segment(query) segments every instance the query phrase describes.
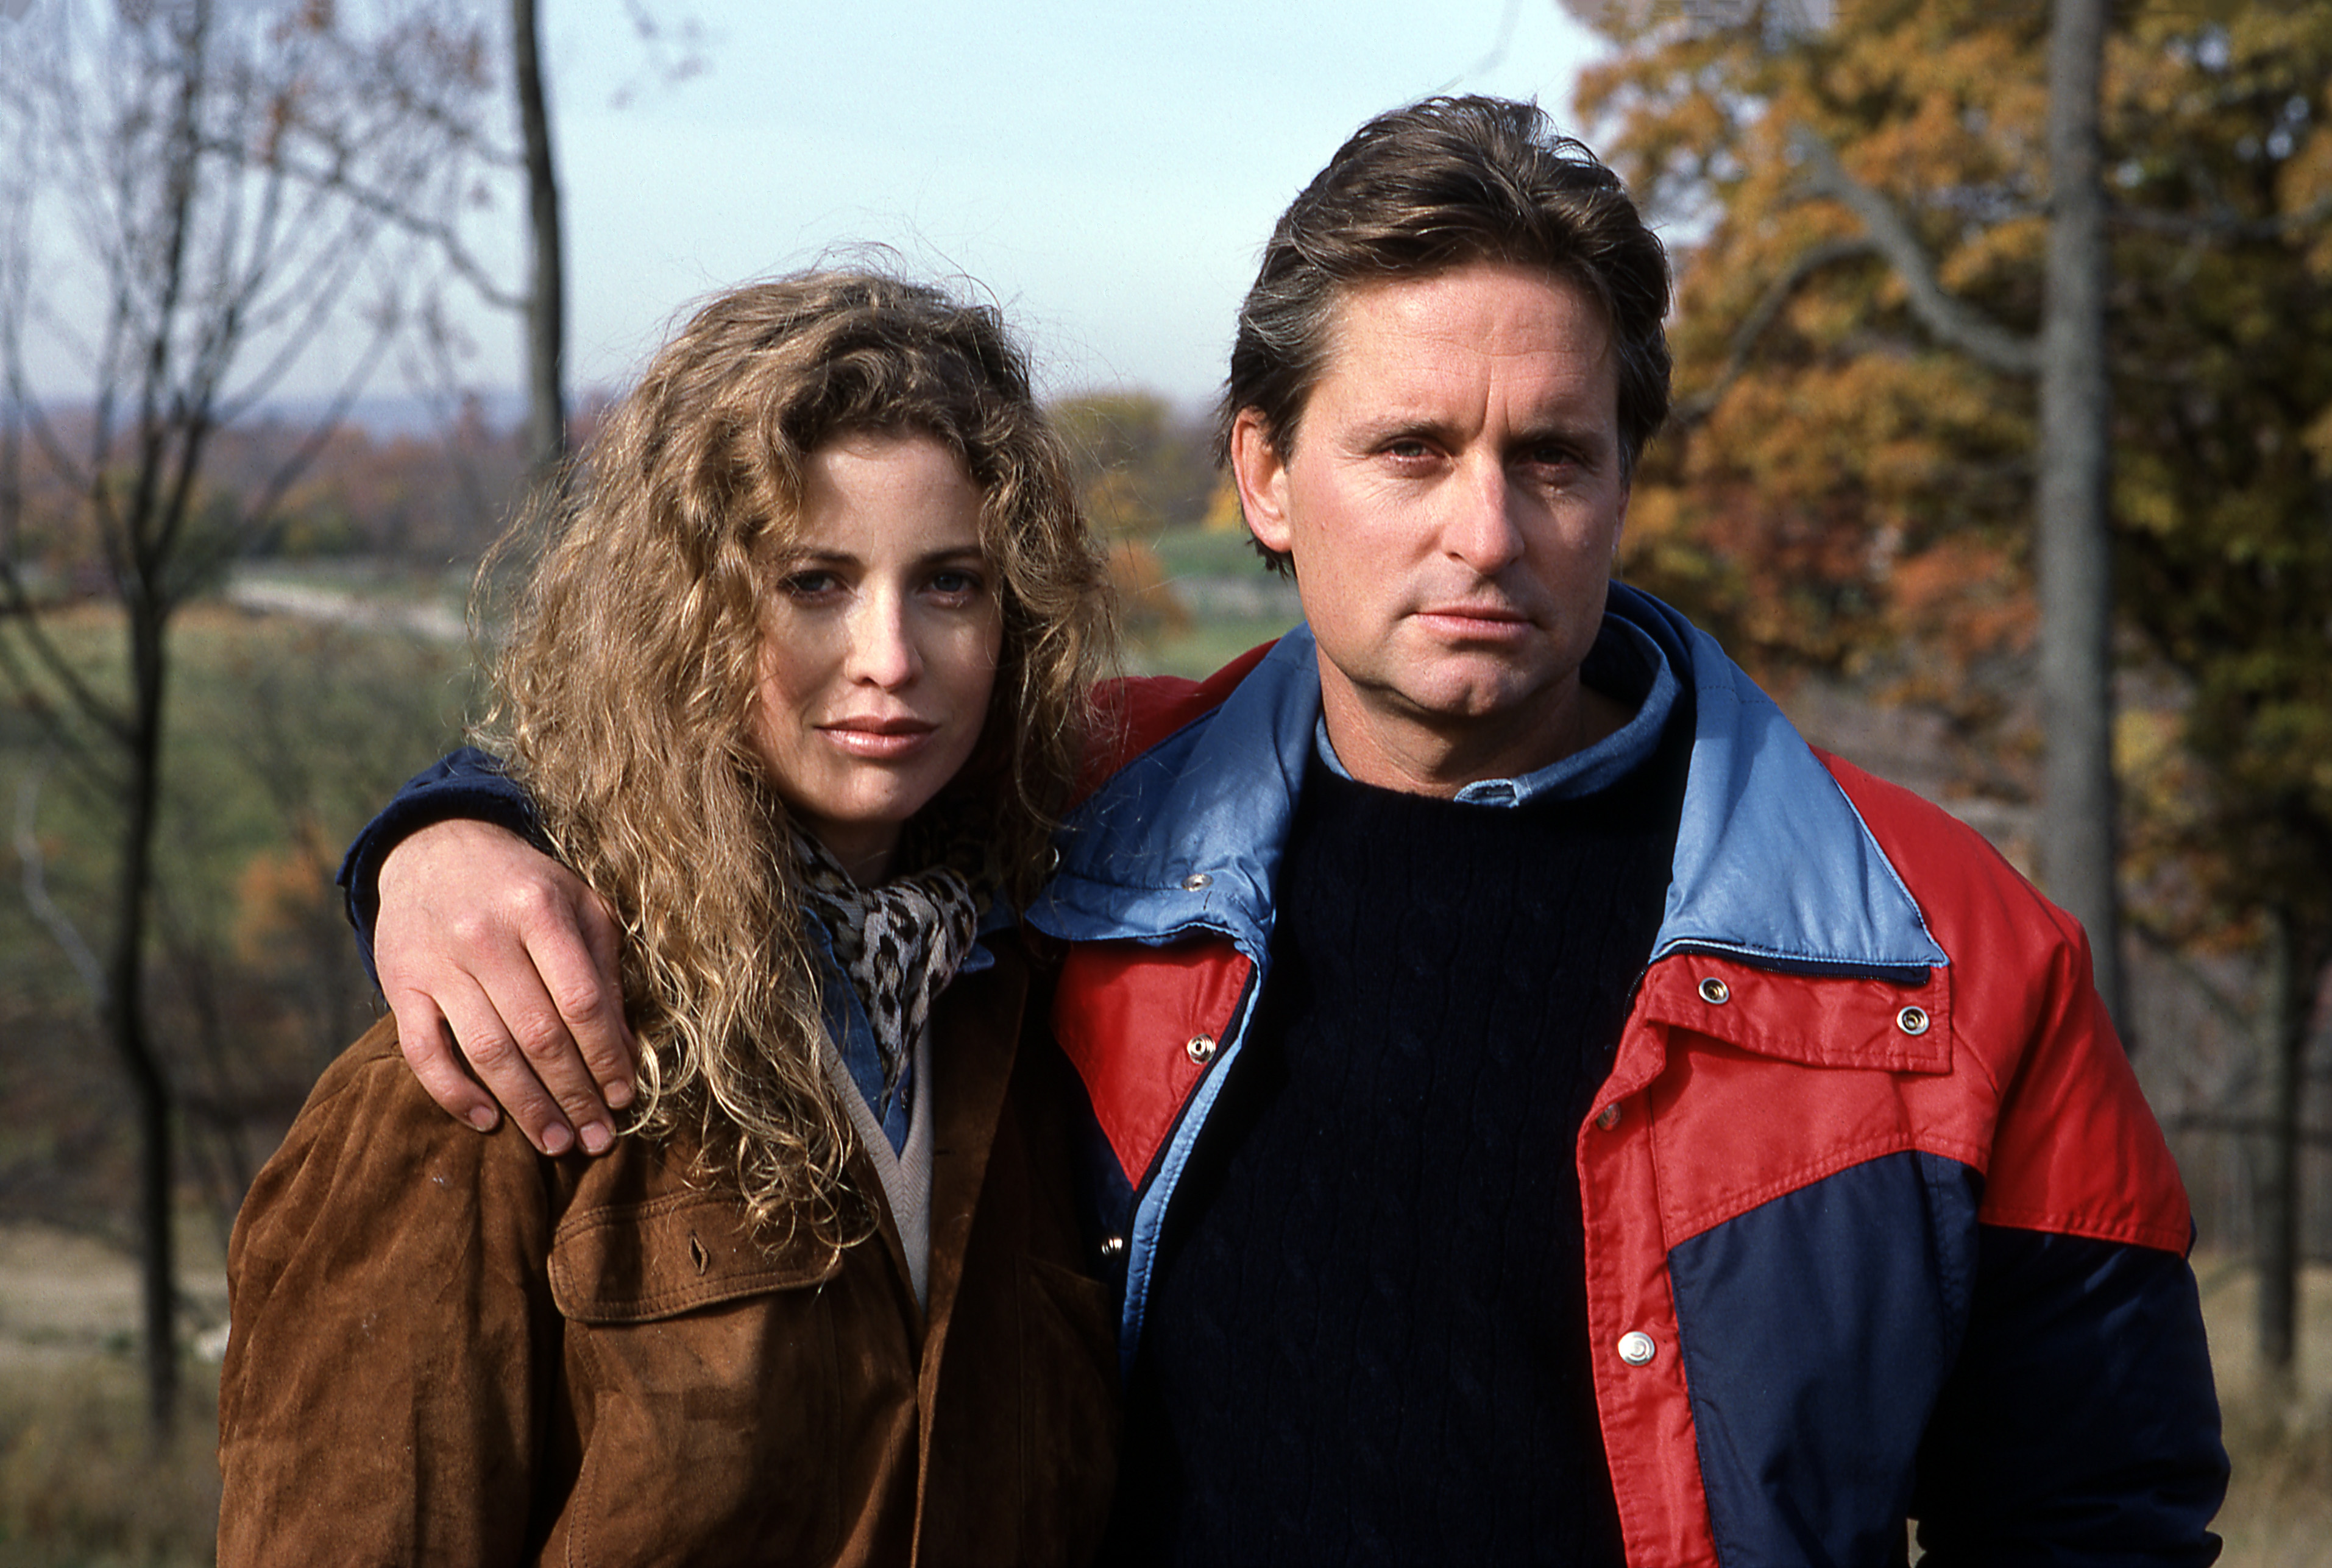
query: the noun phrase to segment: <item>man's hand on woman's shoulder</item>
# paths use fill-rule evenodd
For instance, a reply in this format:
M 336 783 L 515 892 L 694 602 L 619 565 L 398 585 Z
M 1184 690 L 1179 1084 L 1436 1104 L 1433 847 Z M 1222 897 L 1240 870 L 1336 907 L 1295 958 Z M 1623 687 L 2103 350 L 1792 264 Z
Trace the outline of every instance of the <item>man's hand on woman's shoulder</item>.
M 381 865 L 374 952 L 381 990 L 394 1013 L 406 1060 L 426 1090 L 449 1114 L 487 1131 L 505 1109 L 533 1145 L 546 1154 L 563 1154 L 579 1141 L 586 1153 L 603 1153 L 615 1137 L 612 1113 L 633 1099 L 634 1041 L 625 1021 L 617 973 L 618 927 L 608 908 L 571 872 L 512 832 L 486 822 L 454 818 L 421 829 L 395 846 Z

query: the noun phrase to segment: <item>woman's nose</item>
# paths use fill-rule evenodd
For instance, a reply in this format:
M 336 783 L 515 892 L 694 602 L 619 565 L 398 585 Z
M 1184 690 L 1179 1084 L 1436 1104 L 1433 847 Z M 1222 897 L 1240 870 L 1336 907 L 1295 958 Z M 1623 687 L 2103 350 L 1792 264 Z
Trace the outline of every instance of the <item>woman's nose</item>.
M 888 690 L 909 684 L 920 672 L 922 660 L 915 644 L 903 602 L 893 595 L 869 594 L 850 620 L 850 676 Z

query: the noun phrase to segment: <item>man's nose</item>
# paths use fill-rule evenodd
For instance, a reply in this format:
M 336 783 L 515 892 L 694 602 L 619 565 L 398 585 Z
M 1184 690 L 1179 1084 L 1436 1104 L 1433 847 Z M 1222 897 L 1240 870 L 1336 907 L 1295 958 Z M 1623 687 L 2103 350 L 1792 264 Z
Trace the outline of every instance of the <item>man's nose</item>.
M 1451 514 L 1444 520 L 1444 550 L 1486 576 L 1499 571 L 1523 555 L 1524 537 L 1515 511 L 1520 499 L 1502 463 L 1487 461 L 1463 467 L 1448 496 Z
M 920 674 L 922 660 L 913 635 L 907 603 L 899 596 L 879 593 L 867 594 L 855 608 L 850 622 L 850 678 L 886 689 L 894 689 L 912 682 Z

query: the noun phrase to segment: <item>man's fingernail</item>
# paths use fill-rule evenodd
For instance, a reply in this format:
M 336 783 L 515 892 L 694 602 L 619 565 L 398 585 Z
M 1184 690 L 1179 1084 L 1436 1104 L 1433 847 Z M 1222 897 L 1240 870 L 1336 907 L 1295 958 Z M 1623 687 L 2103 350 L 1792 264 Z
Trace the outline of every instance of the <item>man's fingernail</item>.
M 593 1122 L 585 1125 L 581 1132 L 581 1142 L 587 1153 L 595 1156 L 605 1153 L 613 1142 L 613 1134 L 605 1123 Z
M 553 1156 L 565 1153 L 573 1141 L 573 1134 L 565 1125 L 554 1123 L 544 1129 L 542 1136 L 542 1145 L 546 1153 Z
M 468 1121 L 473 1128 L 483 1133 L 493 1131 L 499 1122 L 498 1113 L 490 1107 L 478 1107 L 469 1113 Z
M 602 1098 L 610 1107 L 619 1109 L 630 1106 L 635 1097 L 635 1089 L 633 1084 L 627 1080 L 615 1080 L 601 1086 Z

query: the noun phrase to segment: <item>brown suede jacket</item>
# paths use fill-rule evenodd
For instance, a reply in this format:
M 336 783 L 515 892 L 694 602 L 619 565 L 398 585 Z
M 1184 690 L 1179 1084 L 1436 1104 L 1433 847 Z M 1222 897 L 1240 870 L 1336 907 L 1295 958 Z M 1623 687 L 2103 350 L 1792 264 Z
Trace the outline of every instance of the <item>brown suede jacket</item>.
M 1116 1437 L 1114 1339 L 1102 1287 L 1083 1273 L 1066 1161 L 1070 1072 L 1028 1006 L 1028 965 L 1008 937 L 992 942 L 998 965 L 951 984 L 934 1010 L 932 1186 L 928 1315 L 919 1308 L 888 1214 L 878 1235 L 836 1256 L 805 1239 L 771 1255 L 749 1238 L 738 1198 L 685 1182 L 686 1153 L 628 1137 L 601 1159 L 539 1157 L 510 1127 L 482 1136 L 439 1112 L 404 1066 L 387 1020 L 330 1068 L 245 1202 L 229 1249 L 232 1332 L 221 1387 L 221 1563 L 1047 1563 L 1088 1560 L 1107 1512 Z

